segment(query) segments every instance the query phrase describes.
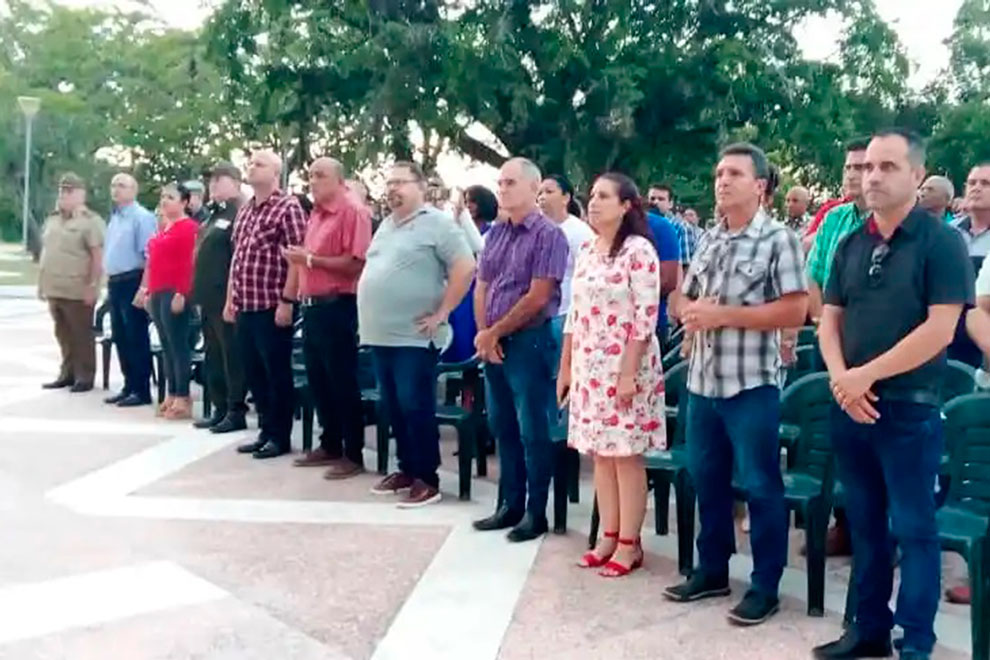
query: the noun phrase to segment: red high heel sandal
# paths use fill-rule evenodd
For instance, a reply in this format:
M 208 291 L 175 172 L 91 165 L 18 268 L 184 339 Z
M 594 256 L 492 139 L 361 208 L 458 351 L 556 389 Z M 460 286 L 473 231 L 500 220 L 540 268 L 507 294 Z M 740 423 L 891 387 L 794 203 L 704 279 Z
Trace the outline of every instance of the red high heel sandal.
M 604 566 L 609 562 L 612 554 L 602 557 L 597 555 L 592 551 L 587 551 L 581 558 L 577 565 L 582 568 L 598 568 Z M 603 537 L 609 539 L 618 539 L 619 531 L 611 532 L 607 531 L 603 533 Z
M 639 550 L 639 554 L 632 564 L 628 567 L 611 560 L 607 561 L 599 573 L 602 577 L 611 578 L 623 577 L 635 570 L 643 566 L 644 556 L 639 538 L 633 539 L 626 539 L 618 538 L 618 544 L 624 545 L 635 546 Z

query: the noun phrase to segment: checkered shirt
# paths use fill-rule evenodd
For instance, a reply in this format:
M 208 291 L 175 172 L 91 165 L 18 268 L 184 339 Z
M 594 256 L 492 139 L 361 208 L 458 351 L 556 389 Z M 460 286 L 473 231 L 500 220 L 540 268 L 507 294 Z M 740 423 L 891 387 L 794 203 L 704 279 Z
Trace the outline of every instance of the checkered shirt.
M 715 297 L 720 305 L 753 306 L 772 302 L 787 294 L 807 291 L 801 243 L 796 234 L 782 224 L 773 220 L 761 209 L 743 230 L 733 233 L 720 221 L 700 238 L 697 252 L 686 275 L 682 291 L 688 299 Z M 743 391 L 765 385 L 782 386 L 783 374 L 780 353 L 780 330 L 765 331 L 724 327 L 694 333 L 688 377 L 688 388 L 692 393 L 713 398 L 729 398 Z
M 680 261 L 683 266 L 689 265 L 696 251 L 701 232 L 698 227 L 684 220 L 674 217 L 669 218 L 675 228 L 678 236 L 680 255 Z
M 277 306 L 282 295 L 288 272 L 288 265 L 280 252 L 283 247 L 303 244 L 306 225 L 306 215 L 296 197 L 276 190 L 267 200 L 259 203 L 253 198 L 240 209 L 235 220 L 233 240 L 234 250 L 231 269 L 233 302 L 237 311 L 258 311 L 271 309 Z

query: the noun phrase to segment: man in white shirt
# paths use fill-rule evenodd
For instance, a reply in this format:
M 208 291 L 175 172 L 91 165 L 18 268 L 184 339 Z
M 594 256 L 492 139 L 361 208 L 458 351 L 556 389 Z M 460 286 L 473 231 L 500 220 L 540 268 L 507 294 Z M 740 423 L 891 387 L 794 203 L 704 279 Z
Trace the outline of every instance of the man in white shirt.
M 582 245 L 595 237 L 594 232 L 588 224 L 580 219 L 574 211 L 579 210 L 574 199 L 574 188 L 567 178 L 561 175 L 549 175 L 542 182 L 538 198 L 538 203 L 543 213 L 563 230 L 569 249 L 564 277 L 561 283 L 561 298 L 558 314 L 551 320 L 551 327 L 557 347 L 558 357 L 562 341 L 564 322 L 570 306 L 572 281 L 577 257 Z M 556 400 L 551 401 L 551 419 L 555 421 L 557 417 Z

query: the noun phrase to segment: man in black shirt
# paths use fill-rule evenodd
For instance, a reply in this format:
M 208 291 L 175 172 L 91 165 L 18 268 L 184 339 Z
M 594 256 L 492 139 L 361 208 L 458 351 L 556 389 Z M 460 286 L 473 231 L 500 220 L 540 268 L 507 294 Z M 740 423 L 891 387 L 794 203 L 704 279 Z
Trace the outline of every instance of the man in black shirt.
M 210 182 L 209 218 L 201 225 L 196 249 L 193 284 L 193 300 L 200 308 L 205 349 L 205 376 L 214 409 L 213 416 L 194 422 L 195 428 L 207 428 L 216 434 L 246 429 L 245 377 L 236 342 L 234 325 L 223 320 L 223 314 L 233 247 L 231 240 L 234 222 L 240 201 L 241 172 L 231 163 L 221 162 L 212 171 Z
M 973 304 L 973 273 L 962 240 L 954 230 L 916 205 L 916 189 L 924 177 L 924 144 L 915 134 L 894 129 L 876 134 L 869 144 L 864 165 L 865 199 L 872 213 L 866 224 L 840 242 L 827 285 L 819 335 L 837 406 L 832 410 L 831 431 L 839 478 L 843 483 L 853 542 L 855 585 L 859 594 L 854 624 L 840 640 L 815 648 L 815 658 L 887 657 L 891 651 L 890 632 L 895 621 L 905 630 L 901 659 L 929 659 L 935 640 L 933 625 L 940 594 L 940 558 L 935 515 L 934 489 L 942 451 L 939 389 L 946 363 L 945 352 L 963 308 Z M 895 618 L 888 607 L 893 585 L 892 535 L 901 551 L 901 581 Z

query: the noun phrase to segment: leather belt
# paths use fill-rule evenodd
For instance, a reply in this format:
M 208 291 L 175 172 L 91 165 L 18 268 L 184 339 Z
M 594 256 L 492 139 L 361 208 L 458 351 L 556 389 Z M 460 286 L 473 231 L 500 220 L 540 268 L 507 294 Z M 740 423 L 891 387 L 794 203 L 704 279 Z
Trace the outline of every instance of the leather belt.
M 330 295 L 316 296 L 300 296 L 300 305 L 303 307 L 311 307 L 332 304 L 338 301 L 350 298 L 354 298 L 355 294 L 328 294 Z
M 108 282 L 111 283 L 133 279 L 140 279 L 143 275 L 143 269 L 136 269 L 134 270 L 128 271 L 108 276 Z

